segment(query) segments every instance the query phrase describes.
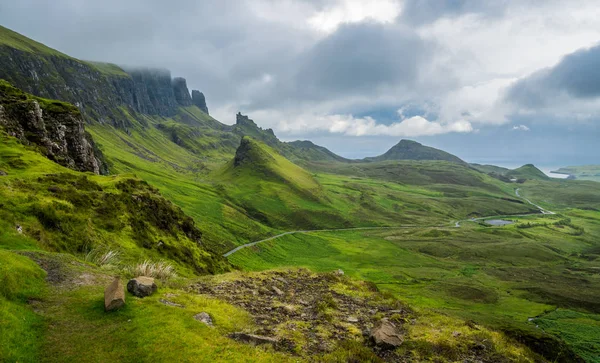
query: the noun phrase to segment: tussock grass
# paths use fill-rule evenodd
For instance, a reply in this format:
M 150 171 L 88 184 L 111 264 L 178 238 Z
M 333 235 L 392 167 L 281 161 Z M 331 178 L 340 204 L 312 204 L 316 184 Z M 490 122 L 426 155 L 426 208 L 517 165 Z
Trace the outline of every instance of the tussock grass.
M 139 276 L 145 276 L 157 278 L 163 280 L 167 280 L 176 277 L 177 275 L 173 266 L 169 263 L 164 261 L 154 262 L 146 260 L 132 267 L 130 271 L 132 275 Z
M 116 265 L 120 262 L 120 258 L 121 254 L 119 251 L 110 249 L 105 247 L 99 247 L 101 248 L 96 248 L 87 253 L 85 257 L 85 261 L 90 262 L 99 266 L 112 266 Z

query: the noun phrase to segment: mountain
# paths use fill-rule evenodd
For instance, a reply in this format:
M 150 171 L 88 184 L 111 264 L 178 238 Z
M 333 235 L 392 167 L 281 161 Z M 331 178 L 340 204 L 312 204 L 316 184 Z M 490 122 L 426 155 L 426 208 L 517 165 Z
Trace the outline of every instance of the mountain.
M 363 160 L 368 161 L 406 160 L 442 160 L 460 163 L 465 163 L 461 159 L 444 151 L 423 145 L 417 142 L 409 140 L 402 140 L 385 153 L 379 156 L 366 158 Z
M 234 174 L 236 179 L 245 179 L 239 182 L 246 182 L 251 179 L 250 174 L 263 180 L 272 180 L 278 182 L 284 183 L 296 189 L 308 192 L 314 192 L 320 189 L 319 185 L 310 173 L 290 161 L 268 146 L 248 136 L 244 136 L 241 141 L 240 145 L 237 149 L 233 161 L 225 166 L 224 174 Z
M 288 142 L 286 143 L 292 150 L 289 155 L 292 160 L 296 158 L 300 160 L 305 160 L 321 162 L 353 162 L 352 160 L 344 158 L 332 152 L 326 148 L 315 144 L 313 142 L 306 140 L 302 141 L 298 140 L 296 141 Z
M 547 175 L 532 164 L 527 164 L 515 169 L 505 172 L 505 176 L 512 178 L 520 179 L 535 180 L 547 180 L 551 179 Z

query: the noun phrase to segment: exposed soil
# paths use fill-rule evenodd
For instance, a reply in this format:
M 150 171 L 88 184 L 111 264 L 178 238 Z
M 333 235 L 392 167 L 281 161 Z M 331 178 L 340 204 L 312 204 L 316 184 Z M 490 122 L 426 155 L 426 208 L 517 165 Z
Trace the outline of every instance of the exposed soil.
M 398 326 L 410 321 L 412 313 L 398 302 L 391 299 L 386 299 L 378 293 L 375 286 L 365 283 L 352 281 L 336 273 L 324 274 L 315 274 L 303 269 L 288 271 L 272 271 L 265 273 L 217 283 L 207 280 L 191 285 L 192 290 L 202 294 L 214 296 L 246 310 L 254 317 L 257 327 L 252 333 L 269 337 L 280 337 L 280 342 L 275 348 L 293 353 L 305 355 L 329 352 L 335 349 L 340 342 L 350 340 L 358 340 L 370 347 L 385 360 L 395 361 L 401 358 L 371 345 L 368 338 L 370 330 L 380 318 L 389 318 Z

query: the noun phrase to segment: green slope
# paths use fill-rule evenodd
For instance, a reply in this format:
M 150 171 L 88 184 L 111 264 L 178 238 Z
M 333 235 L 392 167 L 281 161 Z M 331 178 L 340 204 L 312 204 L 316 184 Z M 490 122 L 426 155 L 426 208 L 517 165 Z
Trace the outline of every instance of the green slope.
M 66 58 L 70 58 L 70 57 L 41 43 L 37 42 L 7 28 L 0 26 L 0 46 L 5 46 L 20 50 L 38 54 L 50 55 L 62 57 Z
M 550 178 L 543 172 L 537 168 L 532 164 L 526 164 L 516 169 L 505 172 L 505 176 L 512 178 L 520 179 L 535 180 L 549 180 Z
M 378 161 L 401 160 L 443 160 L 458 163 L 464 163 L 460 158 L 441 150 L 426 146 L 414 141 L 408 140 L 401 140 L 400 142 L 391 148 L 385 153 L 379 156 L 366 158 L 363 160 L 368 161 Z

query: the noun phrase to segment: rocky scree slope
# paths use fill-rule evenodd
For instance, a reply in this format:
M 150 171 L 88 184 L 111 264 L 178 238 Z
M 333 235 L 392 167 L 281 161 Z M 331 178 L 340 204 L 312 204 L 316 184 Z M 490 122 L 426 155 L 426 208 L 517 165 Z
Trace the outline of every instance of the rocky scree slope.
M 7 82 L 0 80 L 0 126 L 11 136 L 15 137 L 25 144 L 30 145 L 36 145 L 45 156 L 63 166 L 79 171 L 86 171 L 105 175 L 108 171 L 101 152 L 96 148 L 91 136 L 85 132 L 83 119 L 78 109 L 71 105 L 63 102 L 47 100 L 29 95 L 13 87 Z

